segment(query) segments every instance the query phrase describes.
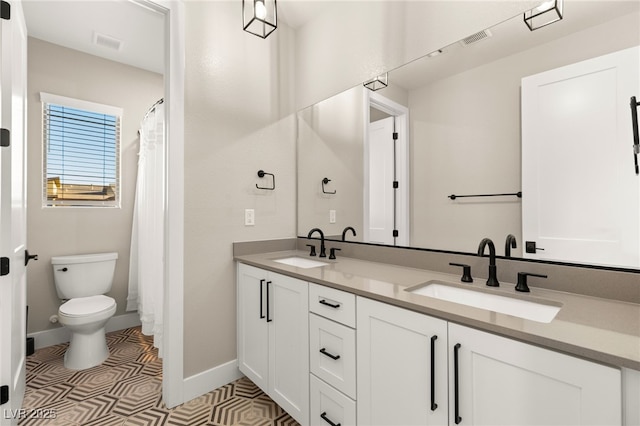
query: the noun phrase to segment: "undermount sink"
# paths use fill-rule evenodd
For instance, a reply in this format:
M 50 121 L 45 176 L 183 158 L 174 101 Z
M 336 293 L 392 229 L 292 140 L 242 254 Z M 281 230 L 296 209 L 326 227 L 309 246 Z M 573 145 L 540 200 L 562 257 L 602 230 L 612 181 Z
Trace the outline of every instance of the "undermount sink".
M 280 263 L 300 268 L 306 269 L 324 266 L 328 265 L 328 263 L 305 258 L 296 256 L 284 258 L 279 259 L 275 259 L 274 261 Z
M 545 323 L 551 322 L 555 317 L 562 307 L 551 304 L 547 304 L 482 292 L 472 289 L 465 289 L 434 281 L 421 286 L 412 288 L 405 290 L 411 293 L 439 299 L 465 305 L 535 321 Z

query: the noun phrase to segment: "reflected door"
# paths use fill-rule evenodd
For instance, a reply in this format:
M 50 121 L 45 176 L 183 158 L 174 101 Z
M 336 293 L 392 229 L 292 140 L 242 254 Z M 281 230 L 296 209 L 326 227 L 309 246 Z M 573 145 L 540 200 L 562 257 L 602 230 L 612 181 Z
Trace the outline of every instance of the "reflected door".
M 395 179 L 395 150 L 393 137 L 394 127 L 394 117 L 388 117 L 369 124 L 369 195 L 369 201 L 368 242 L 389 245 L 393 245 L 395 241 L 393 232 L 395 223 L 395 204 L 393 183 Z
M 640 266 L 640 177 L 635 174 L 632 152 L 632 128 L 629 101 L 631 96 L 638 96 L 640 85 L 640 48 L 636 47 L 528 77 L 522 80 L 522 132 L 523 240 L 529 243 L 529 252 L 522 254 L 529 258 L 634 267 Z

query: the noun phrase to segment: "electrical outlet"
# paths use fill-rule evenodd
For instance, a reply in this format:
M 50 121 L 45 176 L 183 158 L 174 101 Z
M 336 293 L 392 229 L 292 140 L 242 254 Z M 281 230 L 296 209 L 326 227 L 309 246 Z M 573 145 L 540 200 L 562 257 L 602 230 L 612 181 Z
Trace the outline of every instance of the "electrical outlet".
M 255 213 L 254 209 L 245 209 L 245 226 L 254 226 L 255 224 Z
M 336 223 L 336 210 L 329 210 L 329 222 L 333 224 L 334 223 Z

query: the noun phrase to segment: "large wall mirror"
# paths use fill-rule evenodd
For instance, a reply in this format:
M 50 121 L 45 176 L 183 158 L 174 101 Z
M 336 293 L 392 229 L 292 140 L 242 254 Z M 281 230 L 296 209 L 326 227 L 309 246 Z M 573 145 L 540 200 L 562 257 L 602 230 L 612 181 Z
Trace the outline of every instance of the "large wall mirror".
M 522 14 L 388 73 L 388 86 L 374 92 L 360 85 L 298 112 L 298 235 L 306 237 L 311 228 L 320 227 L 328 238 L 341 239 L 344 228 L 352 226 L 357 234 L 347 233 L 347 241 L 475 253 L 481 239 L 488 237 L 495 241 L 497 255 L 640 270 L 640 178 L 634 170 L 631 95 L 640 99 L 640 3 L 636 1 L 564 1 L 564 19 L 533 32 L 526 28 Z M 507 249 L 507 236 L 516 242 Z

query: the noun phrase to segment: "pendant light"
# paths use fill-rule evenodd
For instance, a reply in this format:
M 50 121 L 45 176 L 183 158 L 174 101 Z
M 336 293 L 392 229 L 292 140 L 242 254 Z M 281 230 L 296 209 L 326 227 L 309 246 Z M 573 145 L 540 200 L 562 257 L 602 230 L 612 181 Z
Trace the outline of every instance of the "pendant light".
M 368 88 L 369 90 L 376 91 L 384 88 L 388 86 L 388 73 L 385 73 L 363 83 L 364 87 Z
M 550 0 L 543 3 L 539 6 L 524 13 L 524 22 L 532 32 L 533 31 L 563 19 L 563 0 Z
M 248 32 L 264 39 L 272 33 L 277 27 L 277 9 L 276 0 L 242 0 L 243 24 L 243 29 Z

